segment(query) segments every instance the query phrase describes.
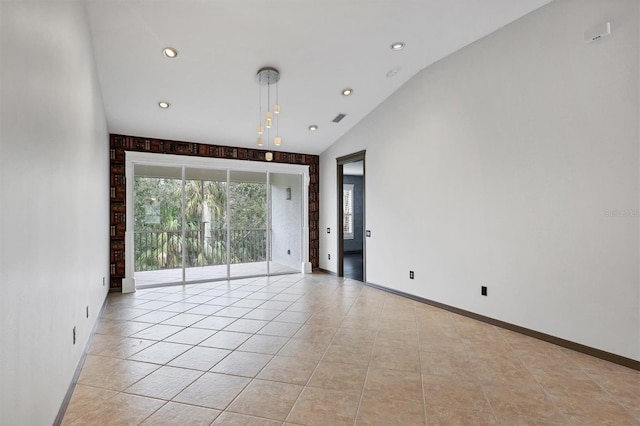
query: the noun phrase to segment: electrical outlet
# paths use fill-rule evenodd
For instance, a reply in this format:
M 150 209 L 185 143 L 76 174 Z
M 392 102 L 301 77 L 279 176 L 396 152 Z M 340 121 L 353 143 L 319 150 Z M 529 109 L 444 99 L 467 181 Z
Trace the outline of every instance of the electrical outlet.
M 75 346 L 76 342 L 76 328 L 74 325 L 73 330 L 73 343 Z
M 327 233 L 330 234 L 331 230 L 330 228 L 327 228 Z
M 485 286 L 481 286 L 481 295 L 483 296 L 487 296 L 487 287 Z
M 90 307 L 86 306 L 86 318 L 89 318 L 89 308 Z
M 414 271 L 409 271 L 409 277 L 410 279 L 414 279 Z
M 332 255 L 328 254 L 328 260 L 331 260 L 331 256 Z
M 371 230 L 366 230 L 366 237 L 371 237 Z

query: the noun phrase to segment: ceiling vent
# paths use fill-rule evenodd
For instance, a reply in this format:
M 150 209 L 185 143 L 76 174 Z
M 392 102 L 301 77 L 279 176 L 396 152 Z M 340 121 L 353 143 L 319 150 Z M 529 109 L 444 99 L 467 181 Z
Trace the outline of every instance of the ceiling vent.
M 342 119 L 346 117 L 346 114 L 341 114 L 343 113 L 339 114 L 331 121 L 338 124 Z

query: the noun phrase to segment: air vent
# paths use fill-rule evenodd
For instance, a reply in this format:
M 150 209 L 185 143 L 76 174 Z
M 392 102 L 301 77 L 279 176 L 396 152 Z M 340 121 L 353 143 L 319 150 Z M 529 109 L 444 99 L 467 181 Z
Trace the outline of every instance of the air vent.
M 332 122 L 337 123 L 339 123 L 342 119 L 346 117 L 346 114 L 338 114 L 332 121 Z

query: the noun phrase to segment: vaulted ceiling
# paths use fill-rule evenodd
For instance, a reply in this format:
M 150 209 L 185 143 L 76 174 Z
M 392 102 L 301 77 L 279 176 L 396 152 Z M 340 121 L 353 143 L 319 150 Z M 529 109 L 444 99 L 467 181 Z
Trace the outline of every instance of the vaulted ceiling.
M 114 133 L 244 147 L 256 147 L 256 127 L 258 123 L 258 87 L 256 73 L 263 66 L 277 67 L 281 75 L 279 87 L 281 151 L 320 154 L 420 70 L 552 0 L 148 0 L 87 2 L 96 61 L 110 132 Z M 178 50 L 176 59 L 167 59 L 161 51 L 168 45 Z M 393 42 L 404 42 L 405 49 L 394 51 L 390 47 Z M 340 113 L 347 115 L 339 124 L 331 121 Z M 169 109 L 158 108 L 159 101 L 170 102 Z M 353 95 L 342 96 L 344 88 L 353 88 Z M 308 130 L 311 124 L 319 127 L 314 133 Z

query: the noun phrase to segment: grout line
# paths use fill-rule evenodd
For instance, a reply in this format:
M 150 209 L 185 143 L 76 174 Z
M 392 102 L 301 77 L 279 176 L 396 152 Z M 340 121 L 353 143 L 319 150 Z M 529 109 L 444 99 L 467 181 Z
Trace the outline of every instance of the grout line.
M 423 369 L 422 368 L 422 352 L 420 349 L 421 342 L 420 333 L 420 328 L 418 322 L 418 316 L 416 310 L 417 302 L 413 302 L 414 319 L 416 326 L 418 358 L 419 362 L 420 378 L 422 393 L 423 410 L 424 422 L 426 426 L 428 422 L 427 411 L 427 394 L 425 390 Z
M 298 403 L 300 397 L 304 391 L 308 386 L 312 378 L 318 369 L 319 365 L 323 360 L 337 333 L 338 326 L 336 330 L 331 338 L 331 339 L 317 363 L 314 369 L 307 380 L 307 381 L 303 386 L 302 384 L 302 389 L 298 395 L 287 415 L 285 418 L 284 422 L 287 422 L 287 418 L 288 419 Z M 315 311 L 301 326 L 298 331 L 307 324 L 307 322 L 319 311 Z M 335 290 L 330 293 L 333 294 Z
M 583 373 L 589 377 L 593 381 L 615 402 L 619 404 L 633 419 L 640 421 L 640 417 L 638 417 L 631 411 L 627 408 L 626 404 L 622 402 L 614 395 L 603 385 L 586 370 L 582 368 L 580 368 Z M 620 374 L 618 373 L 611 373 L 614 374 Z M 640 381 L 640 376 L 638 378 Z
M 305 289 L 303 294 L 294 293 L 292 294 L 298 297 L 294 300 L 279 301 L 289 303 L 288 308 L 276 310 L 280 315 L 284 312 L 299 312 L 297 311 L 287 311 L 293 304 L 302 303 L 300 299 L 306 299 L 306 303 L 310 304 L 312 311 L 306 313 L 311 315 L 301 323 L 289 323 L 275 320 L 275 317 L 269 320 L 260 320 L 265 322 L 264 326 L 254 332 L 248 333 L 252 337 L 257 335 L 266 336 L 272 336 L 270 335 L 257 334 L 265 327 L 273 323 L 294 324 L 298 327 L 295 333 L 291 336 L 276 336 L 287 338 L 275 354 L 265 354 L 271 357 L 267 363 L 252 377 L 240 376 L 233 374 L 227 375 L 248 379 L 247 383 L 224 409 L 215 409 L 190 403 L 178 402 L 181 404 L 206 408 L 212 410 L 219 411 L 219 415 L 216 418 L 226 412 L 233 413 L 227 409 L 249 386 L 257 380 L 270 380 L 268 379 L 258 379 L 259 374 L 266 369 L 276 356 L 287 357 L 284 355 L 280 355 L 281 350 L 295 338 L 295 334 L 299 332 L 304 326 L 336 328 L 328 341 L 329 342 L 317 361 L 313 370 L 302 387 L 289 411 L 285 419 L 285 423 L 300 402 L 300 397 L 309 386 L 321 363 L 325 361 L 328 350 L 336 341 L 337 334 L 343 330 L 372 330 L 373 340 L 369 352 L 368 362 L 366 366 L 366 371 L 360 397 L 358 401 L 353 424 L 357 424 L 359 414 L 361 413 L 365 390 L 369 379 L 372 368 L 372 356 L 379 338 L 382 325 L 381 320 L 383 316 L 385 307 L 392 307 L 394 300 L 389 295 L 383 292 L 380 300 L 377 295 L 372 299 L 382 301 L 378 306 L 378 301 L 374 305 L 377 312 L 375 328 L 342 327 L 342 325 L 349 314 L 357 305 L 359 301 L 364 301 L 369 298 L 368 287 L 360 285 L 356 296 L 353 299 L 353 293 L 346 291 L 341 295 L 337 293 L 341 290 L 339 289 L 354 288 L 350 285 L 346 286 L 344 281 L 326 281 L 329 285 L 324 286 L 324 281 L 313 282 L 302 278 L 295 282 L 288 282 L 280 281 L 281 286 L 271 287 L 269 286 L 279 281 L 258 285 L 258 279 L 236 286 L 228 282 L 212 288 L 207 287 L 203 287 L 201 292 L 193 294 L 189 293 L 185 294 L 185 299 L 192 297 L 211 290 L 217 289 L 226 291 L 223 295 L 213 296 L 208 301 L 212 300 L 219 297 L 223 297 L 234 291 L 241 291 L 246 285 L 250 294 L 238 298 L 241 300 L 261 300 L 263 299 L 251 299 L 251 296 L 258 293 L 272 294 L 270 298 L 262 301 L 261 305 L 251 308 L 249 312 L 238 318 L 234 317 L 234 322 L 240 319 L 249 319 L 244 317 L 258 309 L 265 309 L 260 307 L 264 303 L 271 300 L 279 295 L 290 294 L 285 292 L 289 289 L 300 286 Z M 137 331 L 127 336 L 121 336 L 120 334 L 100 333 L 94 333 L 99 335 L 110 336 L 118 340 L 131 339 L 154 342 L 150 346 L 143 348 L 125 356 L 112 356 L 101 354 L 87 354 L 95 357 L 116 359 L 128 361 L 141 362 L 151 365 L 157 366 L 157 368 L 136 381 L 127 386 L 124 390 L 116 391 L 92 385 L 82 384 L 80 385 L 107 391 L 115 393 L 110 398 L 120 395 L 133 395 L 145 398 L 154 399 L 158 401 L 166 401 L 157 409 L 144 419 L 148 419 L 164 407 L 170 402 L 179 403 L 175 401 L 156 398 L 127 392 L 128 389 L 156 372 L 164 366 L 173 367 L 168 364 L 185 353 L 196 347 L 205 347 L 198 345 L 207 339 L 201 340 L 195 344 L 189 343 L 188 344 L 165 341 L 176 334 L 188 329 L 196 329 L 200 330 L 195 323 L 186 327 L 180 326 L 181 330 L 163 338 L 162 340 L 152 340 L 144 338 L 135 338 L 130 335 L 136 334 L 155 325 L 168 325 L 160 323 L 141 323 L 149 325 L 145 329 Z M 485 400 L 488 405 L 495 420 L 500 421 L 487 395 L 485 388 L 487 384 L 480 382 L 475 366 L 471 363 L 472 355 L 470 343 L 462 338 L 464 331 L 463 323 L 455 321 L 452 313 L 450 316 L 434 319 L 430 317 L 426 317 L 427 322 L 433 322 L 440 327 L 447 325 L 447 330 L 449 330 L 449 324 L 455 332 L 455 339 L 461 341 L 463 350 L 464 357 L 471 365 L 476 384 L 480 389 Z M 162 364 L 157 364 L 152 362 L 132 360 L 129 358 L 143 351 L 160 342 L 173 343 L 190 346 L 188 350 L 166 362 Z M 543 391 L 547 400 L 551 401 L 553 405 L 565 421 L 567 421 L 567 416 L 558 406 L 555 400 L 549 393 L 537 377 L 533 375 L 531 367 L 524 361 L 519 353 L 510 342 L 505 334 L 501 332 L 498 327 L 492 325 L 491 330 L 497 331 L 501 341 L 509 348 L 511 353 L 517 358 L 518 362 L 523 369 L 533 376 L 534 381 Z M 425 375 L 425 370 L 423 370 L 423 356 L 420 347 L 422 339 L 420 331 L 420 325 L 417 302 L 412 303 L 414 320 L 416 327 L 418 350 L 420 366 L 420 374 L 422 391 L 423 411 L 424 420 L 427 421 L 427 408 L 428 396 L 426 391 L 424 379 Z M 334 313 L 339 313 L 341 319 L 337 326 L 328 325 L 322 321 L 314 325 L 313 318 L 326 317 L 331 321 L 330 315 L 332 311 L 330 311 L 332 300 L 337 300 L 338 296 L 342 297 L 342 301 L 350 303 L 345 310 L 341 309 Z M 129 306 L 123 301 L 128 300 L 137 300 L 132 298 L 126 299 L 119 297 L 114 293 L 113 297 L 107 296 L 106 306 L 109 314 L 118 314 L 120 309 L 126 310 L 131 309 L 142 309 L 135 306 Z M 611 400 L 618 404 L 624 412 L 634 418 L 638 419 L 623 403 L 606 389 L 599 380 L 585 369 L 586 367 L 575 364 L 578 368 L 599 386 Z M 103 318 L 100 314 L 96 322 L 96 329 L 99 327 L 101 322 L 111 322 L 124 324 L 131 323 L 140 323 L 136 318 L 147 314 L 142 314 L 133 318 L 129 318 L 125 320 L 114 318 Z M 198 380 L 208 373 L 212 373 L 210 369 L 206 371 L 191 369 L 187 367 L 175 367 L 200 373 L 195 379 L 181 389 L 178 395 Z M 221 362 L 228 358 L 233 352 L 250 352 L 248 351 L 240 351 L 239 346 L 233 350 L 223 349 L 230 351 L 222 358 L 211 367 L 212 369 Z M 155 292 L 158 298 L 168 297 L 172 294 L 183 294 L 185 290 L 178 290 L 173 293 L 165 292 L 168 288 L 163 292 Z M 444 355 L 451 354 L 450 350 L 446 348 L 438 351 Z M 196 314 L 205 318 L 217 316 L 215 312 L 208 315 Z M 246 416 L 268 419 L 266 417 L 237 413 Z M 211 331 L 213 336 L 221 330 L 201 329 Z M 163 307 L 148 312 L 169 312 L 167 311 L 162 311 Z M 207 302 L 193 304 L 198 307 L 207 305 Z M 147 301 L 142 304 L 159 299 L 139 299 Z M 220 308 L 223 309 L 232 306 L 234 302 L 230 302 L 232 303 Z M 188 311 L 178 312 L 171 319 Z M 182 301 L 176 301 L 170 303 L 190 303 Z M 287 382 L 280 382 L 276 380 L 272 382 L 291 384 Z M 197 287 L 192 287 L 192 291 L 197 290 Z M 595 371 L 602 371 L 595 366 Z M 471 320 L 475 323 L 478 320 Z M 435 306 L 434 309 L 440 309 Z M 610 374 L 619 374 L 613 372 Z
M 382 305 L 379 309 L 377 317 L 377 324 L 376 324 L 374 340 L 370 350 L 369 356 L 369 360 L 367 365 L 367 369 L 364 380 L 361 393 L 356 412 L 354 419 L 354 426 L 356 425 L 359 416 L 363 401 L 367 383 L 369 378 L 369 374 L 371 367 L 371 360 L 372 356 L 376 343 L 380 329 L 380 325 L 382 313 L 386 302 L 387 296 L 383 294 L 383 301 Z M 365 287 L 363 284 L 363 290 Z
M 277 356 L 281 349 L 284 348 L 293 337 L 293 336 L 287 338 L 287 342 L 280 348 L 276 354 L 268 354 L 272 357 L 271 358 L 268 363 L 264 365 L 256 375 L 249 380 L 249 381 L 243 388 L 222 411 L 222 413 L 227 412 L 227 410 L 249 386 L 257 380 L 264 380 L 262 379 L 258 379 L 258 377 L 257 377 L 266 367 L 272 361 L 275 356 Z M 308 319 L 300 325 L 298 330 L 303 326 L 305 325 L 308 320 Z M 298 395 L 296 399 L 297 402 L 297 400 L 304 389 L 304 386 L 303 388 Z M 256 333 L 265 327 L 263 327 L 252 334 L 254 335 L 254 336 L 258 334 Z M 303 294 L 295 300 L 298 300 L 303 297 L 306 293 Z M 289 288 L 295 284 L 296 283 L 292 283 L 292 284 L 286 287 L 285 289 Z M 259 308 L 259 306 L 255 308 L 254 308 L 249 312 L 246 315 L 254 310 Z M 268 321 L 266 325 L 272 322 L 275 318 L 273 319 Z M 237 350 L 239 348 L 237 348 L 233 350 L 232 351 L 229 355 Z M 286 309 L 282 310 L 278 310 L 281 312 L 279 313 L 283 313 Z M 287 415 L 287 417 L 288 417 L 291 411 L 291 409 Z M 241 413 L 237 413 L 237 414 L 246 415 L 246 414 Z M 280 294 L 283 290 L 282 291 L 281 291 L 275 294 Z M 296 302 L 292 302 L 289 306 L 291 306 L 291 305 Z M 257 291 L 261 291 L 265 289 L 264 288 L 260 290 Z M 271 299 L 267 299 L 267 301 L 273 299 L 269 298 Z M 279 383 L 285 383 L 283 382 L 276 382 Z M 241 376 L 245 378 L 247 377 L 245 376 Z M 287 337 L 285 336 L 279 336 L 282 337 Z M 230 411 L 229 411 L 231 413 L 235 413 Z M 265 418 L 263 417 L 258 417 L 261 418 Z M 273 419 L 268 419 L 271 420 L 275 420 Z M 214 364 L 214 366 L 212 368 L 216 366 Z M 295 407 L 295 403 L 294 401 L 294 405 Z M 285 416 L 285 420 L 286 422 L 286 418 Z M 218 364 L 217 362 L 216 365 Z M 255 417 L 257 416 L 252 416 Z
M 504 343 L 511 349 L 511 353 L 517 358 L 520 364 L 529 374 L 533 378 L 537 384 L 541 389 L 546 397 L 552 404 L 556 410 L 566 422 L 567 424 L 571 424 L 570 420 L 556 402 L 555 398 L 553 398 L 545 387 L 536 377 L 531 371 L 531 370 L 521 358 L 511 344 L 500 331 L 499 327 L 497 330 L 498 334 Z M 484 393 L 484 387 L 483 390 Z

